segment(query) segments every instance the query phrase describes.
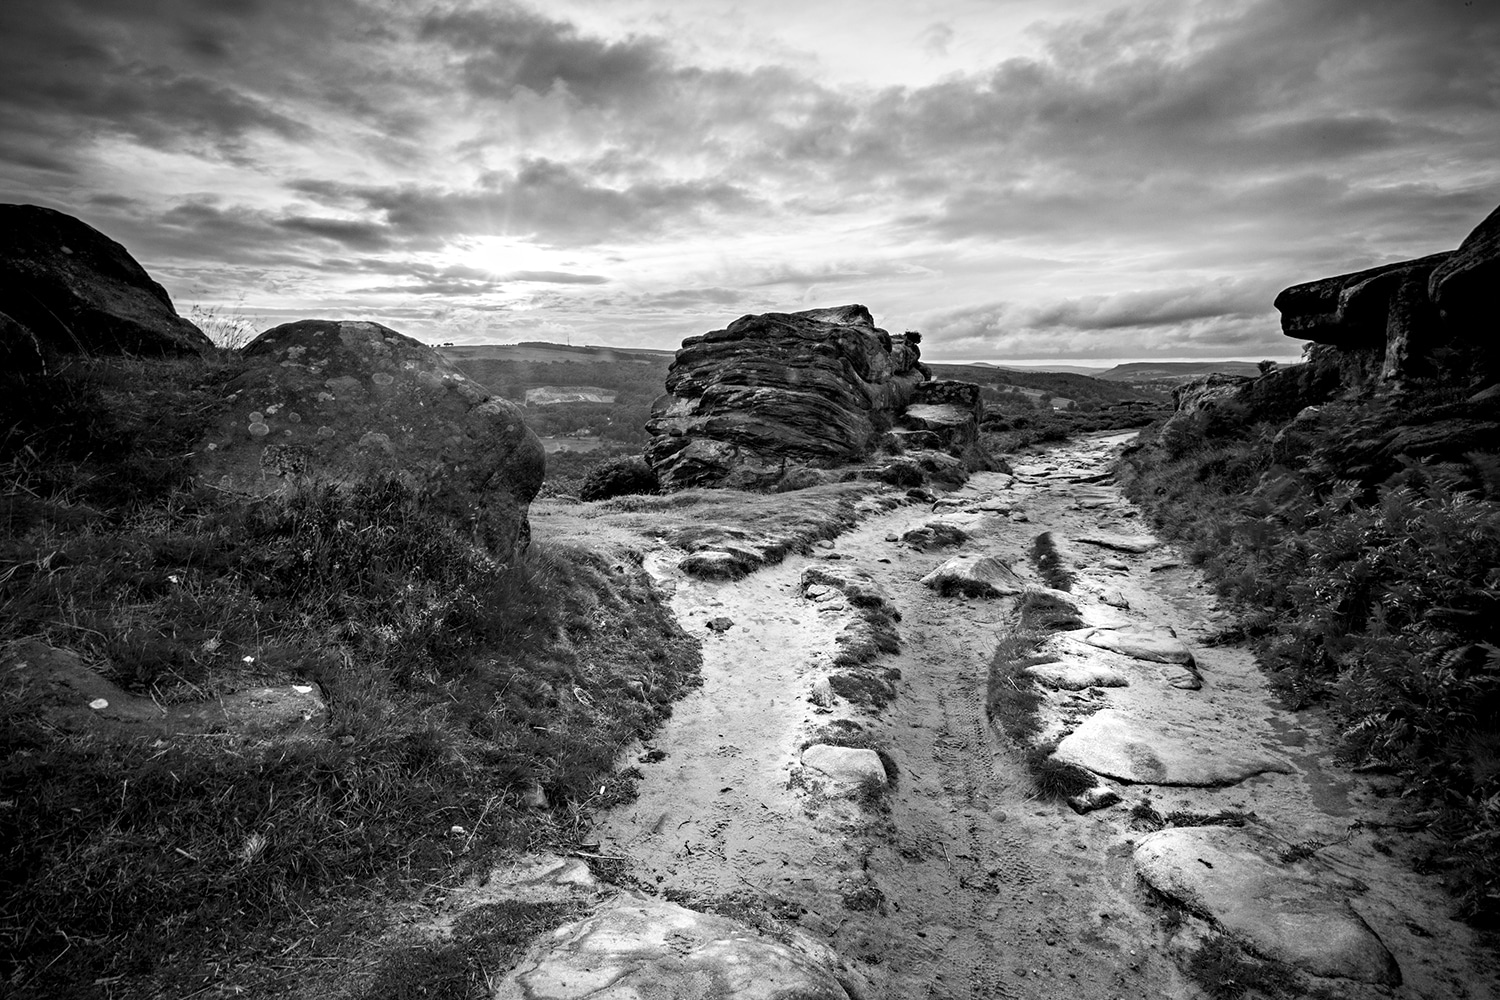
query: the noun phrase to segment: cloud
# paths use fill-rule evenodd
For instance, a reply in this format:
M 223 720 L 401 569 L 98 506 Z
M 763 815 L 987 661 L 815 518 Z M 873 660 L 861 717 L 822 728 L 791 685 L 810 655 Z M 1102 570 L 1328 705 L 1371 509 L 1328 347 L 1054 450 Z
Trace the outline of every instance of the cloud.
M 612 104 L 624 99 L 637 100 L 657 92 L 672 70 L 661 39 L 633 37 L 622 41 L 606 41 L 584 35 L 575 26 L 520 7 L 512 6 L 495 9 L 453 10 L 424 17 L 418 31 L 422 39 L 443 44 L 459 54 L 459 72 L 467 89 L 476 96 L 510 98 L 521 88 L 542 95 L 559 88 L 586 104 Z
M 750 193 L 735 185 L 714 181 L 644 180 L 618 187 L 597 183 L 571 166 L 540 158 L 523 161 L 516 170 L 492 172 L 478 188 L 458 189 L 410 184 L 386 187 L 346 185 L 328 181 L 302 180 L 295 189 L 331 201 L 355 204 L 380 214 L 389 230 L 406 238 L 488 235 L 525 235 L 547 245 L 574 246 L 619 241 L 632 242 L 700 221 L 707 214 L 745 211 L 756 203 Z

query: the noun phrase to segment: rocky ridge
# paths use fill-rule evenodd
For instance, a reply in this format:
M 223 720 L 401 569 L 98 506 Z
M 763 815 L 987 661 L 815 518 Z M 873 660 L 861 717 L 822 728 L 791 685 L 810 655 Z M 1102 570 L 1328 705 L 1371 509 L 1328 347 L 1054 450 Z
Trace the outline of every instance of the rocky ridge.
M 977 435 L 982 412 L 977 385 L 930 381 L 914 335 L 894 336 L 877 327 L 864 305 L 744 316 L 724 328 L 685 340 L 668 373 L 666 394 L 657 400 L 647 429 L 653 436 L 645 455 L 665 489 L 708 486 L 756 489 L 796 489 L 842 477 L 866 477 L 910 487 L 931 480 L 961 482 L 965 469 L 985 466 Z M 878 461 L 880 451 L 903 456 L 898 460 Z M 851 470 L 849 465 L 869 461 L 865 469 Z

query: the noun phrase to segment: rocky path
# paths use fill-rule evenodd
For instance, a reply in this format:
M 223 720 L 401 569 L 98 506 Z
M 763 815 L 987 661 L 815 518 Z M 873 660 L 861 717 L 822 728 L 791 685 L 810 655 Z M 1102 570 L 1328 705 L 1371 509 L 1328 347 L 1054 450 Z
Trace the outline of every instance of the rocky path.
M 1256 975 L 1270 996 L 1457 998 L 1497 996 L 1488 957 L 1468 929 L 1444 916 L 1449 907 L 1436 884 L 1411 874 L 1379 782 L 1334 770 L 1321 738 L 1275 704 L 1247 651 L 1203 643 L 1227 623 L 1194 571 L 1146 534 L 1107 476 L 1118 437 L 1070 444 L 1008 474 L 978 474 L 963 490 L 872 518 L 827 547 L 727 584 L 689 579 L 658 555 L 654 567 L 683 626 L 703 640 L 705 686 L 680 703 L 657 741 L 640 749 L 640 797 L 600 819 L 596 854 L 635 895 L 733 917 L 786 944 L 806 995 L 919 998 L 1196 997 Z M 987 723 L 984 709 L 990 659 L 1014 626 L 1014 596 L 946 596 L 920 581 L 954 556 L 992 556 L 1002 565 L 1001 592 L 1045 586 L 1027 555 L 1039 534 L 1049 533 L 1085 627 L 1053 635 L 1042 649 L 1056 659 L 1035 669 L 1047 687 L 1042 738 L 1057 757 L 1093 771 L 1113 806 L 1083 813 L 1036 795 L 1019 746 Z M 899 614 L 900 651 L 850 666 L 840 655 L 891 607 Z M 500 995 L 596 995 L 548 989 L 546 947 Z M 881 707 L 848 699 L 898 675 L 893 700 Z M 1237 963 L 1220 934 L 1278 963 Z M 839 676 L 875 678 L 868 688 L 841 686 Z M 707 940 L 711 932 L 682 930 L 680 941 Z

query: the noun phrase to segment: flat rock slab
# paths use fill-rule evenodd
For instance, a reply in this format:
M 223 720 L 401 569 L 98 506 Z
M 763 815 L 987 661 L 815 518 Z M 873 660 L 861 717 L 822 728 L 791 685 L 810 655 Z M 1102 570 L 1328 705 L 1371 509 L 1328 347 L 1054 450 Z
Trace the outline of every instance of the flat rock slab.
M 1146 720 L 1130 718 L 1115 709 L 1104 709 L 1091 716 L 1059 743 L 1053 755 L 1056 760 L 1080 766 L 1100 775 L 1126 783 L 1200 787 L 1230 786 L 1257 774 L 1269 772 L 1292 773 L 1287 761 L 1246 746 L 1243 733 L 1216 732 L 1196 727 L 1191 720 Z
M 1382 942 L 1347 902 L 1356 885 L 1329 872 L 1301 865 L 1294 867 L 1275 861 L 1277 850 L 1274 841 L 1248 830 L 1219 827 L 1190 827 L 1163 830 L 1143 837 L 1135 848 L 1134 859 L 1141 876 L 1160 892 L 1210 919 L 1262 956 L 1324 977 L 1337 977 L 1390 986 L 1401 984 L 1400 968 Z
M 1138 554 L 1148 552 L 1159 545 L 1158 540 L 1149 536 L 1139 535 L 1122 535 L 1099 533 L 1078 537 L 1077 541 L 1116 551 Z
M 223 732 L 264 735 L 307 735 L 325 723 L 328 709 L 315 684 L 252 688 L 206 701 L 160 706 L 150 699 L 131 694 L 90 668 L 72 651 L 55 649 L 33 639 L 14 645 L 0 661 L 0 670 L 10 682 L 24 684 L 50 724 L 66 731 L 127 738 L 143 736 Z
M 992 556 L 964 555 L 951 558 L 921 579 L 921 583 L 946 595 L 956 593 L 977 597 L 993 597 L 1018 594 L 1025 590 L 1025 584 L 1009 567 Z
M 855 790 L 868 780 L 877 780 L 883 787 L 887 780 L 884 767 L 878 754 L 872 749 L 842 747 L 825 744 L 814 744 L 803 751 L 801 759 L 804 766 L 816 772 L 830 782 L 833 787 L 829 790 L 837 794 Z
M 1025 668 L 1024 673 L 1046 687 L 1064 690 L 1080 690 L 1092 687 L 1128 687 L 1128 679 L 1119 671 L 1105 664 L 1083 660 L 1065 660 L 1059 662 L 1035 665 Z
M 1111 650 L 1136 659 L 1175 664 L 1192 664 L 1195 659 L 1187 646 L 1170 628 L 1146 626 L 1123 626 L 1115 628 L 1099 628 L 1083 637 L 1083 641 L 1099 648 Z
M 745 1000 L 850 1000 L 832 972 L 793 949 L 761 936 L 737 921 L 694 911 L 663 901 L 622 894 L 587 918 L 566 925 L 543 937 L 499 984 L 494 996 L 499 1000 L 644 1000 L 650 998 L 681 1000 L 733 997 Z

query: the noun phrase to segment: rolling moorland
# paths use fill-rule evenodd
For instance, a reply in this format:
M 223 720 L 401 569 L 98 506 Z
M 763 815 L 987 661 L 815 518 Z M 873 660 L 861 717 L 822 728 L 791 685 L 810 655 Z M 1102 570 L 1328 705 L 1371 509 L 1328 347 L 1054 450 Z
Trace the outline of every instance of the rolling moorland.
M 719 942 L 769 977 L 816 997 L 1056 995 L 1430 997 L 1494 995 L 1491 928 L 1500 912 L 1500 643 L 1493 606 L 1500 597 L 1500 366 L 1473 300 L 1495 258 L 1493 216 L 1452 255 L 1293 287 L 1278 300 L 1288 332 L 1312 342 L 1305 364 L 1210 376 L 1164 391 L 1135 371 L 1122 380 L 919 362 L 915 338 L 876 331 L 861 307 L 745 318 L 676 355 L 543 345 L 430 350 L 374 323 L 291 323 L 227 350 L 184 319 L 120 246 L 65 215 L 7 205 L 0 357 L 4 479 L 0 560 L 0 841 L 4 841 L 3 980 L 11 996 L 547 996 L 544 979 L 620 958 L 588 952 L 591 927 L 631 942 L 679 926 L 691 972 Z M 1351 928 L 1348 961 L 1298 949 L 1270 916 L 1220 909 L 1239 889 L 1175 882 L 1172 845 L 1241 859 L 1285 838 L 1248 870 L 1290 880 L 1293 909 L 1318 900 L 1316 924 Z M 1160 721 L 1152 765 L 1109 757 L 1109 729 Z M 613 402 L 516 403 L 546 387 L 609 389 Z M 1173 755 L 1195 712 L 1244 720 Z M 796 369 L 796 348 L 815 334 L 844 360 Z M 608 448 L 546 455 L 540 438 L 607 440 Z M 1274 716 L 1258 757 L 1235 741 Z M 806 430 L 802 454 L 774 450 Z

